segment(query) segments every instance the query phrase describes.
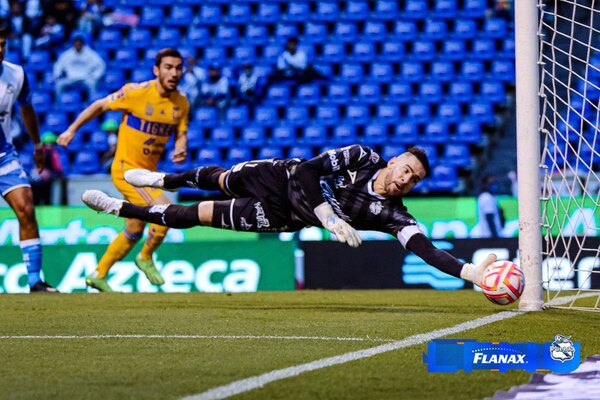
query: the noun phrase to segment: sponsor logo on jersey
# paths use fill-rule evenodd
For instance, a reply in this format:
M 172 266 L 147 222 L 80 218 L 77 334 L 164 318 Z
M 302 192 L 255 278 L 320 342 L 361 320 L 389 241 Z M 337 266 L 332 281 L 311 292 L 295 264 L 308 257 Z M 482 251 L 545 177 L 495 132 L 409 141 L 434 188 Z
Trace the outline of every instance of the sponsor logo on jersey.
M 324 198 L 333 208 L 335 213 L 344 220 L 348 222 L 352 221 L 342 210 L 340 205 L 337 199 L 336 199 L 333 191 L 327 182 L 321 179 L 320 183 L 322 194 Z
M 344 162 L 347 167 L 350 163 L 350 150 L 347 148 L 346 147 L 343 151 Z
M 332 167 L 332 171 L 337 171 L 340 169 L 339 162 L 336 156 L 336 151 L 334 150 L 329 150 L 327 153 L 329 157 Z
M 381 212 L 383 208 L 383 206 L 381 202 L 379 201 L 375 201 L 377 202 L 372 202 L 369 207 L 369 209 L 371 212 L 371 213 L 375 215 L 379 215 Z
M 154 112 L 154 105 L 150 103 L 146 103 L 145 110 L 146 117 L 147 116 L 152 116 Z
M 256 212 L 257 228 L 269 228 L 270 226 L 270 222 L 266 216 L 263 208 L 261 202 L 256 202 L 254 205 Z

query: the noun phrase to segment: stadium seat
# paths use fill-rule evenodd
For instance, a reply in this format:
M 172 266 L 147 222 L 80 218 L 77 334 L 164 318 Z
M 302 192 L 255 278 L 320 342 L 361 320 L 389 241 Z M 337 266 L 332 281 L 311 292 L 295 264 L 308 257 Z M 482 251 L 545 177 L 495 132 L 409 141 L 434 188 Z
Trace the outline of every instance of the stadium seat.
M 363 75 L 364 73 L 362 64 L 348 63 L 344 63 L 346 64 L 342 64 L 340 78 L 343 82 L 352 83 L 360 83 L 363 79 Z
M 269 143 L 273 145 L 284 146 L 288 146 L 293 144 L 296 142 L 296 138 L 295 129 L 297 128 L 287 125 L 281 125 L 274 127 L 269 142 Z
M 251 9 L 250 4 L 240 3 L 231 3 L 227 14 L 224 18 L 225 22 L 232 24 L 248 24 L 251 19 Z
M 232 128 L 227 126 L 214 127 L 210 132 L 208 143 L 211 146 L 220 148 L 233 146 L 234 140 L 234 132 Z
M 346 4 L 345 11 L 341 14 L 342 19 L 353 21 L 364 21 L 368 19 L 369 15 L 369 5 L 367 1 L 361 0 L 349 0 Z
M 290 99 L 290 90 L 289 86 L 285 85 L 273 85 L 268 88 L 267 94 L 267 102 L 274 105 L 278 105 L 283 106 L 288 104 Z
M 398 104 L 391 104 L 381 104 L 377 106 L 376 117 L 378 122 L 384 124 L 388 125 L 392 125 L 398 123 L 400 119 L 400 110 Z
M 218 46 L 210 46 L 204 48 L 204 55 L 203 60 L 207 65 L 216 64 L 220 65 L 224 63 L 226 59 L 226 52 L 225 48 Z
M 387 36 L 387 30 L 385 22 L 379 21 L 367 20 L 364 26 L 363 31 L 363 40 L 378 42 L 385 40 Z
M 284 15 L 284 19 L 288 21 L 295 22 L 303 22 L 309 20 L 310 10 L 310 4 L 306 2 L 300 1 L 291 1 L 288 5 L 286 14 Z
M 73 163 L 71 166 L 71 174 L 95 174 L 101 172 L 100 158 L 96 150 L 83 149 L 83 150 L 77 152 Z
M 138 26 L 142 27 L 157 28 L 163 24 L 164 20 L 164 11 L 162 7 L 156 6 L 147 6 L 142 8 L 141 18 Z
M 250 148 L 242 146 L 230 147 L 226 152 L 226 157 L 225 164 L 228 166 L 232 166 L 241 163 L 245 162 L 253 158 L 252 153 Z
M 228 108 L 225 114 L 225 120 L 228 125 L 238 127 L 244 126 L 249 120 L 249 114 L 248 107 L 244 106 L 237 106 Z
M 113 92 L 119 90 L 126 82 L 125 75 L 123 71 L 119 69 L 110 69 L 105 72 L 103 79 L 103 85 L 106 90 Z
M 415 122 L 420 123 L 424 123 L 428 121 L 430 117 L 431 110 L 429 105 L 425 103 L 410 103 L 407 108 L 407 114 L 408 118 Z
M 480 18 L 484 17 L 487 9 L 487 0 L 464 0 L 463 8 L 461 12 L 461 15 L 472 18 Z
M 495 40 L 488 38 L 477 38 L 472 41 L 472 45 L 471 58 L 478 60 L 490 60 L 497 56 L 496 49 Z
M 456 127 L 455 141 L 472 144 L 479 144 L 482 142 L 483 138 L 481 126 L 478 122 L 471 120 L 467 119 L 458 123 Z
M 382 49 L 379 58 L 381 61 L 394 62 L 401 62 L 405 57 L 405 47 L 404 42 L 396 41 L 387 41 L 382 44 Z
M 335 146 L 345 146 L 353 144 L 357 142 L 357 137 L 356 126 L 344 124 L 334 127 L 333 132 L 333 136 L 330 142 Z
M 425 75 L 424 72 L 424 68 L 422 63 L 418 61 L 407 61 L 402 63 L 400 71 L 400 77 L 404 80 L 408 82 L 418 82 L 423 80 Z
M 316 5 L 316 12 L 312 14 L 312 19 L 318 21 L 334 22 L 339 19 L 339 3 L 336 1 L 319 1 Z
M 435 0 L 431 14 L 433 17 L 438 18 L 451 19 L 455 18 L 458 12 L 457 0 Z
M 332 42 L 326 43 L 323 47 L 322 60 L 327 62 L 338 63 L 343 61 L 346 57 L 344 44 L 340 42 Z
M 317 105 L 320 101 L 320 86 L 315 84 L 306 84 L 298 87 L 296 95 L 298 105 Z
M 140 28 L 132 28 L 128 36 L 128 47 L 136 49 L 148 49 L 151 45 L 152 39 L 152 35 L 150 29 Z
M 52 100 L 52 95 L 50 91 L 40 90 L 34 90 L 32 94 L 31 102 L 35 110 L 39 114 L 44 114 L 50 111 L 52 108 L 53 101 Z
M 254 113 L 254 119 L 253 117 L 254 122 L 260 126 L 265 126 L 269 127 L 274 126 L 278 123 L 278 118 L 277 109 L 272 106 L 260 105 L 255 108 Z
M 195 121 L 190 123 L 188 128 L 187 135 L 187 140 L 188 148 L 194 150 L 199 149 L 205 145 L 205 142 L 203 132 L 203 127 Z
M 417 25 L 415 21 L 407 20 L 400 20 L 395 22 L 392 37 L 392 39 L 400 41 L 410 42 L 416 39 L 418 35 L 418 29 Z
M 258 7 L 258 10 L 255 19 L 256 21 L 264 23 L 277 23 L 280 19 L 280 10 L 278 2 L 269 3 L 271 2 L 261 2 Z
M 491 68 L 490 79 L 498 79 L 504 82 L 511 83 L 515 83 L 515 65 L 513 60 L 501 59 L 496 59 L 491 61 Z
M 200 9 L 199 20 L 200 24 L 209 25 L 215 25 L 219 24 L 222 20 L 222 11 L 220 5 L 217 4 L 203 3 Z
M 347 104 L 350 99 L 350 93 L 351 93 L 349 85 L 344 83 L 330 83 L 327 88 L 327 102 L 334 104 Z
M 449 102 L 443 102 L 438 105 L 437 114 L 438 117 L 445 122 L 450 123 L 454 123 L 459 122 L 462 117 L 461 105 L 457 102 L 453 102 L 447 101 Z
M 451 61 L 440 60 L 431 62 L 429 78 L 434 81 L 441 82 L 451 82 L 454 78 L 455 71 L 454 69 L 454 65 Z
M 485 81 L 481 82 L 480 89 L 480 95 L 482 99 L 486 99 L 491 102 L 497 104 L 504 104 L 506 101 L 506 94 L 503 82 L 493 80 L 491 81 Z
M 216 35 L 215 39 L 217 44 L 224 46 L 231 46 L 237 43 L 239 39 L 239 33 L 237 25 L 228 25 L 222 24 L 217 27 Z
M 398 1 L 392 0 L 377 0 L 375 3 L 375 8 L 372 14 L 372 18 L 379 20 L 395 20 L 398 15 Z
M 108 134 L 104 131 L 100 130 L 95 130 L 90 136 L 89 142 L 92 148 L 97 151 L 102 152 L 106 152 L 109 148 L 108 138 Z
M 290 23 L 280 22 L 275 25 L 275 36 L 278 40 L 282 38 L 297 37 L 298 35 L 298 26 L 294 23 Z
M 368 82 L 359 85 L 358 90 L 358 95 L 356 99 L 359 103 L 374 104 L 379 103 L 382 97 L 380 85 L 376 83 Z
M 233 56 L 235 60 L 239 65 L 250 64 L 255 64 L 256 58 L 256 51 L 254 46 L 236 46 L 234 50 Z
M 352 22 L 343 21 L 339 21 L 335 23 L 332 37 L 336 42 L 349 43 L 353 43 L 357 41 L 358 36 L 357 25 Z
M 484 20 L 483 29 L 480 36 L 491 38 L 501 39 L 507 36 L 507 21 L 502 18 L 488 18 Z
M 445 147 L 444 154 L 442 159 L 444 164 L 452 166 L 459 168 L 466 168 L 470 166 L 471 162 L 470 150 L 468 145 L 461 143 L 448 143 Z
M 218 121 L 217 112 L 215 108 L 209 107 L 201 107 L 197 108 L 194 114 L 194 121 L 201 125 L 203 127 L 212 127 L 216 126 Z
M 426 19 L 428 12 L 428 4 L 427 0 L 406 0 L 405 5 L 404 11 L 402 13 L 402 18 L 420 20 Z
M 438 82 L 434 81 L 424 81 L 419 85 L 419 89 L 417 97 L 417 101 L 420 101 L 428 103 L 438 103 L 442 100 L 443 96 L 443 91 L 442 84 Z
M 451 192 L 457 189 L 458 183 L 458 176 L 455 168 L 443 165 L 438 165 L 433 168 L 431 178 L 429 179 L 428 186 L 429 190 L 433 192 Z
M 307 22 L 304 27 L 304 34 L 302 38 L 304 43 L 322 43 L 327 40 L 328 34 L 327 26 L 323 23 Z
M 420 138 L 421 142 L 428 143 L 443 144 L 448 142 L 450 137 L 449 134 L 449 128 L 447 123 L 443 121 L 435 120 L 431 120 L 426 123 L 424 127 L 424 134 Z
M 437 148 L 437 146 L 433 144 L 423 143 L 418 145 L 420 146 L 425 152 L 429 160 L 431 166 L 433 167 L 438 164 L 439 160 L 439 154 Z
M 370 79 L 375 82 L 382 82 L 386 83 L 391 81 L 393 78 L 393 69 L 392 65 L 388 63 L 383 63 L 377 62 L 371 64 L 370 71 Z
M 261 160 L 268 159 L 281 159 L 285 156 L 284 155 L 282 148 L 277 146 L 264 146 L 266 147 L 261 147 L 258 152 L 257 159 Z
M 290 158 L 311 159 L 313 156 L 313 151 L 310 147 L 304 146 L 300 146 L 296 145 L 291 147 L 288 154 L 288 158 Z
M 319 105 L 316 109 L 316 122 L 323 125 L 328 126 L 333 126 L 338 124 L 340 118 L 339 111 L 338 107 L 334 105 Z
M 200 166 L 207 166 L 222 165 L 223 161 L 221 157 L 221 153 L 220 149 L 209 147 L 205 147 L 200 149 L 199 150 L 195 162 Z
M 50 70 L 52 69 L 52 63 L 50 57 L 50 52 L 43 50 L 33 50 L 30 54 L 27 66 L 27 70 L 38 72 Z
M 265 137 L 265 131 L 263 127 L 255 126 L 248 126 L 243 128 L 242 127 L 240 145 L 256 148 L 263 146 L 266 142 Z
M 285 115 L 285 119 L 287 124 L 294 126 L 299 126 L 306 125 L 309 120 L 309 112 L 307 107 L 303 106 L 290 106 L 286 108 Z
M 365 127 L 364 132 L 364 143 L 370 146 L 381 145 L 386 143 L 388 139 L 387 131 L 387 127 L 384 120 L 381 124 L 370 124 Z
M 442 59 L 457 61 L 464 60 L 467 54 L 466 49 L 466 45 L 464 40 L 458 39 L 450 39 L 443 41 L 442 50 L 440 57 Z
M 303 129 L 302 138 L 302 143 L 306 145 L 313 146 L 322 146 L 326 144 L 327 138 L 327 134 L 326 127 L 322 125 L 318 124 L 316 125 L 309 125 Z
M 473 85 L 471 82 L 461 81 L 454 81 L 450 83 L 448 94 L 448 99 L 459 102 L 470 102 L 473 98 Z
M 194 17 L 193 9 L 189 6 L 185 5 L 174 4 L 171 9 L 169 15 L 166 20 L 166 24 L 170 26 L 181 27 L 187 27 L 191 25 Z M 173 4 L 172 0 L 169 0 L 170 4 L 169 5 Z
M 264 46 L 262 49 L 262 55 L 263 61 L 268 62 L 274 64 L 276 64 L 279 56 L 282 52 L 282 48 L 281 45 L 277 44 L 271 44 Z
M 419 131 L 417 123 L 413 121 L 403 121 L 396 124 L 394 130 L 394 134 L 391 139 L 392 142 L 398 144 L 405 144 L 410 145 L 417 144 L 419 140 Z
M 98 40 L 95 46 L 97 50 L 99 49 L 114 50 L 121 48 L 123 45 L 123 39 L 122 32 L 117 29 L 102 29 L 99 34 Z
M 475 60 L 471 61 L 472 60 L 467 60 L 462 63 L 459 78 L 466 81 L 476 82 L 480 82 L 484 77 L 485 71 L 485 67 L 483 62 Z
M 469 117 L 478 122 L 485 124 L 493 124 L 495 121 L 495 117 L 492 104 L 486 100 L 484 101 L 477 101 L 470 103 L 468 109 L 468 113 Z
M 63 92 L 58 96 L 57 100 L 57 104 L 60 108 L 61 111 L 70 112 L 80 112 L 82 109 L 82 97 L 80 91 L 68 90 Z
M 260 24 L 250 24 L 246 26 L 244 39 L 244 43 L 251 45 L 263 45 L 267 43 L 269 39 L 268 30 L 266 25 Z
M 138 63 L 138 57 L 137 52 L 135 49 L 128 47 L 121 47 L 115 51 L 115 55 L 113 60 L 115 65 L 117 65 L 121 69 L 132 69 L 136 67 Z
M 352 47 L 352 52 L 349 58 L 350 60 L 355 61 L 362 62 L 366 62 L 370 61 L 375 58 L 375 47 L 374 43 L 370 42 L 356 42 Z
M 408 82 L 398 81 L 390 84 L 389 89 L 389 93 L 387 99 L 388 101 L 397 103 L 406 104 L 412 101 L 413 92 L 412 91 L 412 85 Z
M 512 36 L 505 37 L 502 41 L 501 49 L 497 55 L 502 58 L 513 59 L 515 58 L 515 37 L 511 35 Z M 592 60 L 589 65 L 600 65 L 600 59 L 594 64 Z
M 152 72 L 152 69 L 146 66 L 142 66 L 137 68 L 132 71 L 131 80 L 133 82 L 141 82 L 150 80 L 154 78 L 154 76 Z
M 406 151 L 406 146 L 399 144 L 387 144 L 382 147 L 382 151 L 381 156 L 383 160 L 388 161 L 393 158 L 398 156 Z
M 423 31 L 422 36 L 424 39 L 437 40 L 441 40 L 447 38 L 447 25 L 446 21 L 437 19 L 426 19 L 425 22 Z
M 357 104 L 357 105 L 352 104 L 347 106 L 345 114 L 345 121 L 352 125 L 365 125 L 370 118 L 370 114 L 369 109 L 366 105 Z
M 472 39 L 476 37 L 478 33 L 477 25 L 477 21 L 475 19 L 467 18 L 459 18 L 454 21 L 454 29 L 452 33 L 452 36 L 457 39 Z

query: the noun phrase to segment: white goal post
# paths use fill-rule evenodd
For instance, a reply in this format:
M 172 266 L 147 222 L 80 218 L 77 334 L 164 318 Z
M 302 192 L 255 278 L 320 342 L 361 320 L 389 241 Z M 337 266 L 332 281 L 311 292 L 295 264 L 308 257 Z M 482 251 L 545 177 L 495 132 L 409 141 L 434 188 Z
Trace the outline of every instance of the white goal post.
M 519 248 L 520 262 L 526 276 L 526 286 L 520 302 L 521 310 L 537 311 L 542 309 L 544 303 L 566 294 L 573 295 L 574 300 L 562 308 L 592 311 L 600 311 L 600 54 L 600 0 L 515 0 L 517 145 L 519 222 Z

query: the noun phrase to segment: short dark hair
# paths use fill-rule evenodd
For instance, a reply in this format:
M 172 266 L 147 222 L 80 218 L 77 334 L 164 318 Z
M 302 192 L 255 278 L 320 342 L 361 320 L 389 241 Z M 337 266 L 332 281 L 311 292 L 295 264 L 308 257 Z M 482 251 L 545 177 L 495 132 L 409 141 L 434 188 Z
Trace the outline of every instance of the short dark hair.
M 288 38 L 287 43 L 293 43 L 297 44 L 299 43 L 299 39 L 297 37 L 293 36 Z
M 426 172 L 425 176 L 429 176 L 431 173 L 430 164 L 426 153 L 425 150 L 419 147 L 413 146 L 415 147 L 411 147 L 406 151 L 409 153 L 415 156 L 419 161 L 422 165 Z
M 159 51 L 156 55 L 155 61 L 155 65 L 156 67 L 160 67 L 161 62 L 164 57 L 173 57 L 181 59 L 183 62 L 183 58 L 181 54 L 177 49 L 173 48 L 164 48 Z

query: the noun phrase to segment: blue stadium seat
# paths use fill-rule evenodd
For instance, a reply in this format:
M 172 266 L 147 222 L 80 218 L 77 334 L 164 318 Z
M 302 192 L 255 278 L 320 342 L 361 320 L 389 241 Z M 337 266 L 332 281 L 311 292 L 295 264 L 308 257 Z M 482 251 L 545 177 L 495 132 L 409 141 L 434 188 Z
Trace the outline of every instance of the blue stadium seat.
M 138 57 L 137 52 L 135 49 L 128 47 L 121 47 L 115 51 L 115 55 L 113 60 L 115 65 L 117 65 L 121 69 L 132 69 L 136 67 L 138 63 Z
M 71 164 L 69 155 L 69 151 L 65 148 L 61 146 L 56 146 L 57 151 L 60 159 L 61 165 L 63 172 L 64 175 L 69 175 L 71 172 Z
M 282 52 L 282 46 L 278 44 L 270 44 L 268 45 L 267 45 L 262 48 L 263 54 L 263 61 L 271 63 L 276 64 L 279 56 Z
M 217 27 L 216 35 L 215 39 L 217 44 L 224 46 L 229 46 L 233 45 L 237 43 L 239 39 L 239 33 L 237 25 L 228 25 L 222 24 Z
M 367 20 L 364 26 L 363 33 L 363 40 L 373 41 L 378 42 L 385 40 L 387 36 L 387 30 L 385 22 L 379 21 Z
M 357 41 L 358 35 L 357 26 L 354 22 L 341 21 L 335 22 L 333 36 L 336 42 L 349 43 L 353 43 Z
M 244 42 L 250 45 L 263 45 L 267 43 L 269 39 L 268 30 L 266 25 L 258 24 L 250 24 L 246 26 L 246 31 L 244 39 Z
M 328 33 L 327 27 L 324 23 L 307 22 L 304 27 L 304 34 L 302 38 L 304 43 L 323 43 L 326 39 L 327 41 Z
M 95 130 L 90 136 L 89 142 L 92 148 L 97 151 L 101 152 L 105 152 L 109 149 L 108 136 L 106 132 L 101 130 Z
M 174 4 L 172 7 L 168 17 L 166 20 L 166 24 L 170 26 L 187 27 L 191 25 L 194 17 L 193 9 L 189 6 L 185 5 Z M 172 0 L 169 0 L 172 5 Z
M 487 9 L 487 0 L 464 0 L 463 8 L 460 14 L 467 17 L 476 18 L 480 18 L 484 17 Z
M 285 117 L 286 123 L 293 126 L 297 126 L 306 125 L 309 120 L 309 112 L 307 107 L 303 106 L 290 106 L 286 108 Z
M 410 145 L 418 143 L 419 139 L 419 133 L 418 124 L 413 121 L 404 120 L 395 125 L 394 134 L 391 139 L 393 143 Z
M 425 75 L 424 72 L 424 68 L 422 63 L 418 61 L 407 61 L 401 64 L 401 68 L 400 77 L 404 80 L 408 82 L 415 82 L 422 81 Z
M 118 90 L 126 83 L 126 79 L 123 70 L 117 69 L 108 69 L 105 73 L 103 80 L 104 84 L 103 85 L 106 90 L 113 92 Z
M 472 45 L 471 58 L 478 60 L 491 60 L 497 56 L 496 49 L 496 45 L 494 39 L 486 38 L 477 38 L 472 41 Z
M 339 111 L 338 107 L 334 105 L 318 105 L 316 111 L 316 122 L 323 125 L 328 126 L 332 126 L 338 124 L 340 118 Z
M 264 146 L 266 147 L 261 147 L 258 152 L 257 158 L 260 160 L 267 159 L 281 159 L 285 156 L 284 155 L 282 148 L 277 146 Z
M 459 122 L 456 127 L 455 141 L 472 144 L 478 144 L 482 142 L 483 137 L 482 133 L 481 126 L 478 122 L 471 120 L 467 119 Z
M 368 19 L 369 15 L 369 5 L 367 1 L 359 0 L 349 0 L 346 4 L 345 12 L 342 13 L 342 18 L 346 20 L 355 21 L 364 21 Z
M 433 8 L 431 14 L 432 16 L 437 18 L 452 19 L 457 16 L 458 10 L 457 0 L 435 0 Z
M 264 105 L 260 105 L 255 108 L 254 113 L 254 119 L 253 117 L 254 122 L 260 126 L 275 126 L 278 122 L 278 116 L 276 107 Z
M 228 125 L 232 126 L 239 127 L 243 126 L 248 123 L 249 119 L 249 114 L 248 107 L 244 106 L 234 106 L 236 107 L 231 107 L 227 109 L 225 116 L 225 120 Z
M 428 121 L 431 116 L 431 112 L 429 104 L 425 103 L 410 103 L 407 108 L 407 114 L 408 118 L 418 123 L 424 123 Z
M 43 50 L 33 50 L 30 54 L 27 66 L 27 70 L 36 71 L 36 72 L 47 71 L 52 69 L 52 63 L 50 57 L 50 52 Z
M 447 25 L 446 21 L 437 19 L 427 19 L 425 22 L 422 37 L 426 39 L 435 40 L 439 40 L 443 39 L 447 37 Z
M 422 39 L 418 39 L 413 42 L 412 47 L 411 58 L 415 60 L 424 61 L 432 61 L 436 56 L 436 46 L 434 41 Z
M 203 134 L 203 127 L 195 121 L 190 123 L 188 128 L 187 135 L 187 140 L 188 148 L 194 150 L 199 149 L 205 145 L 205 142 Z
M 304 146 L 292 146 L 289 151 L 288 156 L 288 158 L 292 158 L 309 159 L 313 158 L 313 151 L 310 147 Z
M 327 138 L 327 130 L 325 126 L 318 124 L 313 125 L 309 125 L 303 129 L 302 138 L 302 143 L 306 145 L 313 146 L 322 146 L 326 144 Z
M 366 82 L 359 85 L 358 90 L 358 95 L 356 99 L 359 103 L 376 104 L 380 102 L 382 98 L 381 89 L 380 84 L 370 82 Z
M 70 112 L 78 112 L 82 110 L 82 97 L 80 91 L 68 90 L 63 92 L 59 95 L 57 100 L 57 104 L 60 108 L 61 111 Z
M 216 4 L 204 3 L 201 6 L 199 18 L 200 20 L 200 24 L 213 25 L 219 24 L 222 19 L 222 11 L 220 5 Z
M 457 102 L 448 101 L 438 104 L 437 114 L 440 120 L 444 121 L 448 123 L 455 123 L 460 121 L 462 117 L 461 105 Z
M 448 143 L 445 147 L 443 158 L 443 162 L 444 164 L 460 168 L 466 168 L 470 166 L 471 162 L 471 157 L 469 147 L 468 145 L 461 143 Z
M 400 120 L 400 110 L 398 104 L 384 104 L 377 105 L 376 116 L 378 122 L 383 124 L 392 125 L 398 123 Z
M 431 81 L 424 81 L 419 85 L 419 89 L 417 97 L 417 100 L 428 103 L 438 103 L 442 100 L 443 96 L 443 88 L 441 82 Z
M 345 121 L 349 124 L 354 125 L 365 125 L 369 121 L 370 117 L 370 112 L 368 106 L 360 104 L 351 104 L 346 107 L 345 117 Z
M 300 1 L 292 1 L 288 3 L 287 12 L 284 17 L 285 20 L 293 22 L 303 22 L 309 20 L 310 10 L 310 5 L 308 2 Z
M 316 5 L 316 12 L 312 14 L 312 19 L 318 21 L 322 21 L 333 22 L 338 20 L 339 14 L 339 3 L 336 1 L 319 1 Z
M 332 144 L 336 146 L 345 146 L 353 144 L 357 142 L 357 137 L 356 126 L 343 124 L 336 126 L 333 130 L 333 136 L 331 140 Z
M 229 148 L 226 152 L 226 159 L 225 161 L 226 165 L 231 166 L 244 162 L 251 160 L 253 158 L 252 155 L 251 149 L 247 147 L 240 146 L 236 147 Z
M 502 58 L 513 59 L 515 58 L 515 39 L 513 35 L 506 37 L 502 40 L 501 50 L 498 52 L 498 56 Z M 598 60 L 598 63 L 596 65 L 600 64 L 600 60 Z M 595 65 L 592 63 L 590 64 Z
M 52 95 L 50 91 L 40 90 L 36 90 L 32 92 L 32 96 L 31 103 L 35 110 L 39 114 L 44 114 L 51 110 L 53 102 L 52 99 Z
M 389 92 L 387 100 L 393 102 L 404 104 L 406 104 L 412 101 L 413 92 L 411 83 L 402 81 L 398 81 L 390 84 L 389 88 Z
M 460 79 L 473 82 L 477 82 L 481 81 L 484 77 L 485 69 L 483 62 L 474 60 L 467 60 L 462 63 L 461 67 L 460 76 L 459 74 Z
M 344 83 L 337 83 L 335 82 L 328 85 L 327 90 L 327 102 L 334 104 L 347 104 L 350 99 L 351 90 L 349 85 Z
M 473 85 L 471 82 L 461 81 L 454 81 L 450 83 L 448 94 L 448 99 L 459 102 L 470 102 L 473 98 Z
M 256 51 L 254 46 L 248 46 L 239 46 L 234 48 L 234 54 L 233 52 L 234 59 L 239 65 L 250 64 L 254 64 L 256 60 Z
M 100 158 L 96 150 L 88 150 L 84 149 L 76 153 L 74 161 L 71 167 L 71 174 L 95 174 L 101 172 Z
M 428 4 L 427 0 L 406 0 L 404 11 L 402 14 L 403 18 L 419 20 L 422 20 L 426 18 L 428 13 Z
M 418 35 L 418 29 L 417 25 L 415 21 L 407 20 L 399 20 L 395 22 L 392 37 L 395 40 L 410 42 L 416 39 Z
M 498 79 L 504 82 L 514 83 L 515 79 L 515 65 L 513 60 L 503 59 L 496 59 L 491 61 L 491 68 L 490 79 Z
M 460 18 L 454 21 L 454 28 L 452 36 L 458 39 L 471 39 L 475 38 L 478 34 L 477 24 L 476 20 L 468 18 Z
M 346 63 L 342 64 L 340 78 L 343 82 L 354 83 L 360 83 L 363 79 L 363 75 L 364 73 L 362 64 Z
M 274 127 L 269 142 L 271 144 L 281 146 L 288 146 L 293 144 L 296 142 L 296 138 L 295 129 L 297 128 L 287 125 L 281 125 Z
M 486 99 L 493 103 L 500 104 L 504 104 L 506 101 L 506 94 L 503 82 L 491 80 L 493 81 L 483 81 L 480 86 L 480 95 L 482 99 Z
M 453 62 L 444 60 L 438 60 L 431 63 L 429 78 L 434 81 L 441 82 L 451 82 L 454 78 L 455 71 Z
M 383 160 L 388 161 L 393 158 L 399 156 L 397 155 L 403 154 L 406 150 L 406 146 L 399 144 L 387 144 L 383 146 L 381 156 Z
M 484 20 L 483 27 L 483 31 L 481 32 L 481 36 L 491 38 L 501 39 L 507 36 L 507 21 L 502 18 L 488 18 Z
M 429 190 L 433 192 L 450 192 L 456 190 L 458 185 L 458 177 L 457 172 L 455 168 L 443 165 L 438 165 L 433 168 L 431 178 L 429 179 L 428 186 Z
M 380 20 L 395 20 L 398 15 L 398 1 L 394 0 L 377 0 L 375 3 L 375 8 L 372 14 L 372 18 Z
M 305 84 L 307 85 L 302 85 L 298 87 L 296 95 L 298 105 L 317 105 L 320 101 L 320 86 L 315 84 Z
M 281 18 L 280 17 L 280 10 L 278 2 L 269 3 L 271 2 L 260 2 L 257 13 L 255 17 L 256 21 L 264 23 L 274 23 L 278 22 Z
M 478 122 L 485 124 L 493 124 L 495 121 L 495 117 L 492 104 L 486 100 L 487 101 L 476 101 L 469 104 L 468 110 L 468 114 L 470 118 Z
M 148 4 L 161 6 L 166 7 L 166 6 L 170 6 L 174 3 L 173 2 L 172 0 L 149 0 L 148 3 Z M 130 7 L 133 7 L 128 1 L 126 5 Z M 134 3 L 140 0 L 133 0 Z
M 466 59 L 467 50 L 466 52 L 466 45 L 464 41 L 460 39 L 450 39 L 443 41 L 442 50 L 440 57 L 442 59 L 457 61 Z
M 225 48 L 218 46 L 210 46 L 204 48 L 204 55 L 203 60 L 207 65 L 214 64 L 223 64 L 226 59 L 226 52 Z
M 102 29 L 99 34 L 98 40 L 95 46 L 97 50 L 100 49 L 114 50 L 122 47 L 123 45 L 122 40 L 123 42 L 122 32 L 117 29 Z
M 250 4 L 242 3 L 230 3 L 228 13 L 224 18 L 225 22 L 233 24 L 248 24 L 251 19 L 251 9 Z
M 209 107 L 201 107 L 197 108 L 194 114 L 194 121 L 204 127 L 215 127 L 218 121 L 217 112 L 215 108 Z
M 297 37 L 298 35 L 298 26 L 294 23 L 290 23 L 280 22 L 275 25 L 275 36 L 278 40 L 282 38 Z
M 143 27 L 157 28 L 163 24 L 164 20 L 164 10 L 162 7 L 154 6 L 145 6 L 142 10 L 140 21 L 138 26 Z
M 273 85 L 268 88 L 267 94 L 267 101 L 271 104 L 283 106 L 288 104 L 290 99 L 290 90 L 289 86 L 285 85 Z
M 431 120 L 426 123 L 424 127 L 424 133 L 420 138 L 422 142 L 428 143 L 443 144 L 448 142 L 450 138 L 449 133 L 449 128 L 447 123 L 443 121 L 435 120 Z
M 133 28 L 130 32 L 128 36 L 128 47 L 136 49 L 146 49 L 150 47 L 152 42 L 152 35 L 150 29 L 140 28 Z
M 395 62 L 399 62 L 405 59 L 405 46 L 404 42 L 396 41 L 387 41 L 382 44 L 382 48 L 381 53 L 378 58 L 382 61 Z
M 420 146 L 425 152 L 428 157 L 430 164 L 432 167 L 438 164 L 439 160 L 439 154 L 436 145 L 432 144 L 422 143 L 424 144 L 419 144 L 419 148 Z
M 245 146 L 256 148 L 262 146 L 266 143 L 265 134 L 265 128 L 258 126 L 247 126 L 242 129 L 241 134 L 241 138 L 240 143 Z
M 210 132 L 208 143 L 211 146 L 217 147 L 219 148 L 232 146 L 234 142 L 234 132 L 232 128 L 228 126 L 220 126 L 212 129 Z
M 390 82 L 393 78 L 393 66 L 389 63 L 383 63 L 377 62 L 371 64 L 370 73 L 370 79 L 375 82 Z
M 131 78 L 132 82 L 141 82 L 150 80 L 154 78 L 151 68 L 150 68 L 146 66 L 142 66 L 134 69 L 132 72 Z
M 322 60 L 328 62 L 338 63 L 343 61 L 346 57 L 344 44 L 340 42 L 332 42 L 326 43 L 323 47 L 323 53 Z
M 221 152 L 219 149 L 210 147 L 205 147 L 200 149 L 199 150 L 195 162 L 200 166 L 207 166 L 222 165 L 223 161 L 221 156 Z
M 387 127 L 384 120 L 382 124 L 370 124 L 365 127 L 364 134 L 364 143 L 368 145 L 368 146 L 381 145 L 386 143 L 388 139 L 387 131 Z
M 375 47 L 374 43 L 370 42 L 356 42 L 352 47 L 352 52 L 349 59 L 353 61 L 366 62 L 370 61 L 375 58 Z
M 165 26 L 161 26 L 158 30 L 157 36 L 155 42 L 155 46 L 159 48 L 163 48 L 169 46 L 178 47 L 181 41 L 181 34 L 178 28 L 171 27 Z

